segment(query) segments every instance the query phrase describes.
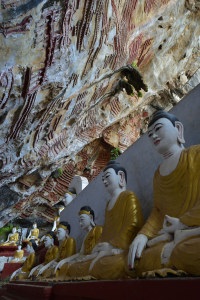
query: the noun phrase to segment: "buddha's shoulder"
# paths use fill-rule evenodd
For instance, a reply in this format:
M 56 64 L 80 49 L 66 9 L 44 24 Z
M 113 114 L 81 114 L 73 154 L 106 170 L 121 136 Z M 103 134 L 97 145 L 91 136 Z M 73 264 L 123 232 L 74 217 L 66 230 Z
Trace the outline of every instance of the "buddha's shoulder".
M 192 156 L 200 156 L 200 145 L 194 145 L 192 146 L 191 146 L 185 149 L 185 151 L 184 151 L 187 155 Z
M 101 232 L 103 228 L 103 227 L 99 225 L 95 225 L 94 229 L 93 227 L 93 232 Z
M 69 238 L 65 239 L 64 243 L 65 245 L 68 244 L 76 242 L 74 241 L 76 240 L 72 237 L 67 237 Z
M 131 200 L 136 199 L 137 199 L 137 197 L 135 193 L 133 191 L 129 190 L 126 190 L 124 191 L 120 194 L 122 198 L 123 197 L 126 201 L 127 199 L 127 201 L 133 199 Z

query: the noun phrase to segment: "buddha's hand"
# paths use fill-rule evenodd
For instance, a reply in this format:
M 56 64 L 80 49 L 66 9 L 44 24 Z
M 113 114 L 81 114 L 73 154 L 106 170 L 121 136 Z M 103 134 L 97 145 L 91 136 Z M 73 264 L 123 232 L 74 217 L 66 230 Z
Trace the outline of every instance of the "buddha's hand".
M 165 233 L 161 234 L 158 236 L 149 240 L 148 239 L 147 246 L 147 247 L 151 247 L 156 244 L 160 242 L 169 242 L 173 240 L 173 235 L 169 233 Z
M 37 265 L 36 267 L 32 268 L 32 269 L 29 274 L 28 277 L 29 278 L 30 278 L 38 267 Z
M 70 258 L 65 258 L 67 259 L 64 259 L 57 263 L 56 268 L 55 266 L 54 273 L 56 274 L 57 271 L 60 270 L 61 267 L 66 263 L 70 262 Z
M 15 271 L 13 273 L 10 278 L 10 282 L 17 274 L 21 273 L 21 268 L 20 268 Z
M 113 248 L 114 247 L 110 244 L 106 242 L 101 242 L 103 243 L 98 243 L 93 249 L 92 253 L 104 251 L 111 251 Z
M 135 238 L 131 244 L 129 248 L 128 261 L 128 265 L 131 270 L 132 268 L 133 270 L 134 266 L 135 259 L 140 258 L 143 251 L 146 246 L 148 239 L 146 235 L 142 234 L 138 234 Z
M 159 234 L 168 233 L 173 233 L 177 230 L 182 229 L 184 229 L 188 227 L 182 223 L 179 218 L 172 217 L 167 215 L 165 215 L 163 224 L 163 228 L 159 231 Z
M 40 275 L 48 268 L 46 264 L 44 267 L 43 265 L 42 269 L 41 267 L 37 275 L 35 276 L 38 277 Z

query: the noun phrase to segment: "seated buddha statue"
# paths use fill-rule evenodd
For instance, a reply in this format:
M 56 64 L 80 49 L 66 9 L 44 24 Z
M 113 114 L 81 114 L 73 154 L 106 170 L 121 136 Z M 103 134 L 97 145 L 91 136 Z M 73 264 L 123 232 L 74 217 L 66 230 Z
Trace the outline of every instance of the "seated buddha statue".
M 12 228 L 12 232 L 8 234 L 8 236 L 6 241 L 0 244 L 0 246 L 17 246 L 17 243 L 19 239 L 19 232 L 18 234 L 17 229 L 18 228 L 14 227 Z
M 102 234 L 97 244 L 93 249 L 91 254 L 86 255 L 82 257 L 80 262 L 68 266 L 66 279 L 72 280 L 81 279 L 88 279 L 92 278 L 99 279 L 118 279 L 126 277 L 127 275 L 125 268 L 127 261 L 128 250 L 132 240 L 136 235 L 142 226 L 143 224 L 143 217 L 139 200 L 133 192 L 126 189 L 127 173 L 123 166 L 121 166 L 117 161 L 110 161 L 104 169 L 102 179 L 109 196 L 105 212 L 105 222 L 103 226 Z
M 4 268 L 5 263 L 12 263 L 23 262 L 25 260 L 24 256 L 24 252 L 21 248 L 21 245 L 18 245 L 18 249 L 15 251 L 13 256 L 0 256 L 0 273 Z
M 32 228 L 29 233 L 28 236 L 24 241 L 25 242 L 30 241 L 28 240 L 33 240 L 33 238 L 36 242 L 37 244 L 39 241 L 39 229 L 37 228 L 37 224 L 35 221 L 32 226 Z
M 56 258 L 51 260 L 50 262 L 40 268 L 37 275 L 37 279 L 42 280 L 42 279 L 52 277 L 55 268 L 58 263 L 65 258 L 71 256 L 76 253 L 76 244 L 75 239 L 69 236 L 70 232 L 70 224 L 67 222 L 62 221 L 59 225 L 57 231 L 56 235 L 58 239 L 59 244 L 58 248 L 58 252 Z
M 13 272 L 13 273 L 10 278 L 10 281 L 15 280 L 20 280 L 27 279 L 30 271 L 34 266 L 36 262 L 35 250 L 37 249 L 37 245 L 35 241 L 36 240 L 31 240 L 27 243 L 26 250 L 28 254 L 28 255 L 25 261 L 24 262 L 22 267 Z
M 86 255 L 91 254 L 94 247 L 97 244 L 102 233 L 102 226 L 99 226 L 95 225 L 94 221 L 95 215 L 93 210 L 88 206 L 82 206 L 79 212 L 79 222 L 81 229 L 85 231 L 87 233 L 86 234 L 83 240 L 81 248 L 79 252 L 71 256 L 60 261 L 57 265 L 55 269 L 56 279 L 59 280 L 63 280 L 68 276 L 67 274 L 68 266 L 74 264 L 74 268 L 78 267 L 79 264 Z
M 18 249 L 15 251 L 13 256 L 11 260 L 9 261 L 10 263 L 21 262 L 25 260 L 24 255 L 24 250 L 23 250 L 21 245 L 18 245 Z
M 155 150 L 162 156 L 163 160 L 157 169 L 154 175 L 153 186 L 153 209 L 148 219 L 138 234 L 133 241 L 130 247 L 128 260 L 129 266 L 137 276 L 145 276 L 147 277 L 160 275 L 164 277 L 171 273 L 177 276 L 184 274 L 195 275 L 200 276 L 200 171 L 200 145 L 196 145 L 185 148 L 184 145 L 183 125 L 176 116 L 162 110 L 158 110 L 153 115 L 148 126 L 148 136 Z
M 44 245 L 47 250 L 45 254 L 44 262 L 38 265 L 33 268 L 32 269 L 29 274 L 29 278 L 37 276 L 38 273 L 40 269 L 51 261 L 55 259 L 57 257 L 58 251 L 58 247 L 54 245 L 55 239 L 56 237 L 54 232 L 51 231 L 46 234 L 45 233 L 44 241 Z

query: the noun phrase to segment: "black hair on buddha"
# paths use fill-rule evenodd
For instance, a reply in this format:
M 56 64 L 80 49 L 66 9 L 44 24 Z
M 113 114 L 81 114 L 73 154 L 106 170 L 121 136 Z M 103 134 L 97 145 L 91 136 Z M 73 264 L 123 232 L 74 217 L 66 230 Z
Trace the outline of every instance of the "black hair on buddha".
M 174 127 L 175 127 L 175 122 L 180 120 L 176 117 L 176 116 L 163 110 L 164 109 L 160 109 L 156 111 L 152 114 L 152 115 L 149 121 L 148 128 L 153 124 L 159 119 L 161 118 L 165 118 L 169 120 L 170 120 Z
M 120 163 L 115 161 L 116 160 L 112 160 L 108 162 L 106 166 L 103 170 L 104 173 L 107 169 L 111 168 L 114 169 L 116 174 L 118 174 L 119 171 L 123 171 L 125 175 L 125 180 L 127 184 L 127 173 L 124 167 L 121 166 Z
M 95 214 L 93 210 L 92 210 L 90 206 L 84 206 L 80 208 L 80 211 L 84 210 L 90 213 L 93 217 L 93 222 L 95 218 Z
M 71 227 L 69 223 L 65 221 L 61 221 L 60 223 L 59 221 L 59 225 L 61 225 L 65 226 L 68 230 L 69 234 L 70 234 Z M 59 226 L 58 225 L 58 227 L 59 227 Z
M 36 251 L 38 246 L 37 245 L 34 239 L 32 239 L 28 241 L 30 242 L 28 243 L 31 243 L 32 247 L 34 250 L 35 251 Z
M 55 232 L 51 231 L 48 232 L 44 235 L 48 235 L 51 236 L 54 241 L 55 242 L 57 238 Z

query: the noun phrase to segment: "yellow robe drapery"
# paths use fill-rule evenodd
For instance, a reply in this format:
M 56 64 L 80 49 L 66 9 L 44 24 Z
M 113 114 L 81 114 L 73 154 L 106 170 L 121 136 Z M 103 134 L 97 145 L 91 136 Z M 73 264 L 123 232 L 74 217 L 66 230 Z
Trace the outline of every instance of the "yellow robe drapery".
M 35 228 L 31 230 L 31 237 L 33 237 L 37 239 L 39 236 L 39 229 L 37 228 Z
M 161 176 L 158 169 L 155 173 L 154 180 L 154 207 L 147 221 L 139 233 L 145 234 L 149 238 L 155 237 L 158 235 L 158 231 L 162 228 L 165 214 L 177 218 L 184 224 L 191 227 L 200 226 L 200 145 L 196 145 L 182 151 L 177 167 L 172 173 L 166 176 Z M 200 237 L 193 237 L 177 244 L 172 253 L 169 263 L 165 267 L 161 263 L 161 255 L 165 243 L 162 242 L 144 250 L 141 258 L 136 265 L 136 270 L 139 277 L 144 272 L 160 269 L 167 267 L 184 271 L 194 275 L 200 275 Z
M 79 253 L 81 254 L 77 257 L 77 260 L 84 256 L 85 255 L 91 254 L 92 251 L 95 246 L 99 240 L 100 237 L 102 233 L 102 226 L 95 226 L 90 230 L 84 239 L 83 244 L 83 253 Z M 68 274 L 67 273 L 69 264 L 67 263 L 61 267 L 59 271 L 57 271 L 56 278 L 60 280 L 64 280 L 67 275 L 68 277 Z M 76 262 L 76 258 L 72 263 L 74 268 L 77 268 L 80 262 Z M 70 264 L 71 266 L 71 261 Z
M 16 246 L 19 238 L 19 233 L 15 232 L 17 233 L 10 234 L 9 239 L 8 237 L 8 242 L 4 242 L 0 244 L 0 246 Z
M 69 237 L 65 239 L 61 242 L 61 243 L 58 248 L 58 254 L 53 265 L 43 272 L 41 276 L 43 278 L 48 278 L 54 276 L 54 270 L 55 268 L 57 263 L 63 259 L 73 255 L 76 253 L 76 243 L 74 238 Z
M 19 262 L 23 259 L 24 255 L 24 250 L 17 250 L 14 252 L 13 258 L 10 262 L 10 263 L 14 262 L 12 263 L 16 262 Z
M 123 191 L 118 197 L 114 206 L 110 211 L 106 207 L 105 216 L 105 221 L 101 238 L 99 242 L 106 242 L 110 243 L 113 247 L 118 248 L 124 250 L 123 254 L 113 255 L 108 256 L 100 258 L 95 264 L 92 270 L 89 273 L 89 268 L 91 261 L 82 262 L 75 265 L 77 266 L 71 265 L 68 269 L 68 275 L 72 278 L 87 278 L 87 276 L 96 278 L 97 279 L 113 279 L 122 278 L 126 277 L 125 267 L 127 264 L 127 255 L 129 246 L 133 239 L 136 235 L 143 224 L 143 217 L 140 204 L 136 196 L 133 192 L 129 191 Z
M 14 276 L 12 280 L 18 280 L 27 279 L 30 271 L 34 266 L 36 261 L 35 253 L 30 253 L 26 259 L 21 269 L 21 272 L 18 274 Z
M 44 262 L 43 261 L 42 266 L 38 266 L 38 268 L 34 271 L 32 275 L 35 276 L 37 276 L 38 273 L 41 267 L 42 267 L 48 263 L 56 258 L 58 254 L 58 247 L 54 245 L 55 246 L 50 247 L 46 252 Z

